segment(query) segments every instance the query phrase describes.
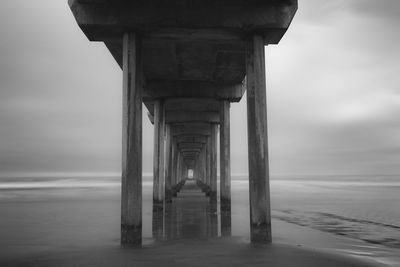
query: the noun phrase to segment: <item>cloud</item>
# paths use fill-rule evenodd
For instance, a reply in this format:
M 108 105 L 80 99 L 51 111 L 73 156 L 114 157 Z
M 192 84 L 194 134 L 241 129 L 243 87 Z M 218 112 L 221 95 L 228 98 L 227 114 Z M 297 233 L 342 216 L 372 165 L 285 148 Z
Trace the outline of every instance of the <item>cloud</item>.
M 400 21 L 400 2 L 396 0 L 374 1 L 376 0 L 355 0 L 351 1 L 347 1 L 348 6 L 350 7 L 352 12 L 369 17 L 374 17 L 391 22 L 389 20 Z
M 331 1 L 324 3 L 320 1 L 303 1 L 295 20 L 279 45 L 267 47 L 267 71 L 269 104 L 271 168 L 273 172 L 336 173 L 399 173 L 397 150 L 399 146 L 398 134 L 399 130 L 397 117 L 400 101 L 398 94 L 400 68 L 398 63 L 400 55 L 398 45 L 400 36 L 396 33 L 397 27 L 390 15 L 385 16 L 385 10 L 393 9 L 398 10 L 398 3 L 394 1 L 385 2 L 385 6 L 374 13 L 372 1 Z M 367 4 L 362 9 L 358 5 L 362 2 Z
M 266 47 L 268 109 L 271 171 L 275 173 L 377 173 L 399 173 L 399 113 L 400 55 L 398 46 L 400 39 L 398 33 L 400 2 L 396 0 L 337 0 L 333 1 L 305 0 L 299 2 L 299 10 L 291 26 L 279 45 Z M 103 44 L 89 42 L 78 27 L 65 1 L 44 0 L 40 1 L 2 0 L 0 4 L 0 148 L 0 169 L 10 171 L 120 171 L 121 131 L 121 71 Z M 231 118 L 232 172 L 242 173 L 247 171 L 247 142 L 246 107 L 243 101 L 238 104 L 232 104 Z M 144 115 L 144 137 L 143 147 L 145 172 L 152 172 L 152 127 Z

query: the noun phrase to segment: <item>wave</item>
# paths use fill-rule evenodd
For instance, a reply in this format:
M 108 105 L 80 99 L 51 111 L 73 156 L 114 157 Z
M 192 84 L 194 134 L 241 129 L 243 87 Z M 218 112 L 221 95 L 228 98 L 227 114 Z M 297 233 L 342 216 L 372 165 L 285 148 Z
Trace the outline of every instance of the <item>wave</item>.
M 400 226 L 392 224 L 383 223 L 371 220 L 352 218 L 330 213 L 320 212 L 309 212 L 293 210 L 274 210 L 272 214 L 274 218 L 290 223 L 319 230 L 341 236 L 344 236 L 358 239 L 371 244 L 378 244 L 392 248 L 400 248 Z

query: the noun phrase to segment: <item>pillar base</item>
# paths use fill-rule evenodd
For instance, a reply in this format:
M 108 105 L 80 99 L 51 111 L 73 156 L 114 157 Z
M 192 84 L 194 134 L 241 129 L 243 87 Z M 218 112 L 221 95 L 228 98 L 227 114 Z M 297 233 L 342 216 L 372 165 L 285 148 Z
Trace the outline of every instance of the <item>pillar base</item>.
M 153 212 L 156 212 L 163 211 L 164 207 L 164 205 L 163 201 L 155 200 L 153 198 Z
M 251 241 L 252 243 L 263 244 L 267 244 L 272 242 L 271 229 L 271 225 L 269 224 L 264 224 L 266 223 L 262 224 L 251 224 L 250 228 L 251 232 Z
M 229 211 L 223 211 L 221 208 L 221 236 L 226 237 L 228 237 L 232 235 L 231 218 L 231 212 Z
M 133 225 L 121 225 L 121 245 L 126 246 L 141 246 L 142 242 L 142 227 L 141 225 L 137 226 Z
M 154 239 L 157 240 L 163 240 L 164 232 L 164 207 L 163 202 L 153 200 L 153 204 L 152 221 L 152 234 Z
M 172 203 L 172 200 L 173 194 L 172 190 L 166 190 L 165 195 L 165 202 L 168 203 Z

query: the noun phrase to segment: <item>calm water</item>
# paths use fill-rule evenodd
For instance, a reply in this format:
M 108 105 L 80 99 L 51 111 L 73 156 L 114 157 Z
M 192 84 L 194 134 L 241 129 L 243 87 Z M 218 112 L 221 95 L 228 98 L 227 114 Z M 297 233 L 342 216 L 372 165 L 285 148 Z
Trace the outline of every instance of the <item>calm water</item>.
M 5 257 L 13 257 L 58 249 L 65 249 L 95 246 L 106 244 L 114 245 L 119 243 L 120 183 L 118 177 L 66 178 L 13 178 L 0 180 L 0 256 Z M 345 237 L 343 243 L 332 242 L 323 236 L 317 246 L 360 256 L 374 257 L 392 266 L 400 266 L 400 177 L 388 176 L 377 177 L 345 176 L 316 177 L 274 177 L 271 182 L 272 214 L 275 221 L 282 221 L 303 229 L 315 229 L 330 236 Z M 247 240 L 249 235 L 248 220 L 248 182 L 240 177 L 235 177 L 232 186 L 232 235 Z M 147 177 L 143 189 L 144 204 L 143 213 L 143 231 L 144 243 L 150 244 L 153 240 L 152 230 L 151 183 Z M 311 238 L 310 247 L 317 241 Z

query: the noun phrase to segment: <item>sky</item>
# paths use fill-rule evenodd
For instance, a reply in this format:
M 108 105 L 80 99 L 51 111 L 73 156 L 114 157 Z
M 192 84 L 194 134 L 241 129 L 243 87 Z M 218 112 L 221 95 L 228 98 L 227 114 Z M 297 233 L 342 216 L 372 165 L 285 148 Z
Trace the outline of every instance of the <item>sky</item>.
M 270 169 L 272 175 L 342 174 L 379 175 L 400 175 L 400 33 L 400 0 L 333 0 L 329 1 L 311 0 L 299 0 L 299 9 L 289 29 L 280 44 L 266 47 L 266 60 Z M 77 25 L 65 0 L 0 0 L 0 176 L 40 173 L 119 173 L 121 164 L 121 104 L 122 72 L 103 44 L 88 41 Z M 244 97 L 240 103 L 231 105 L 231 153 L 233 174 L 247 173 L 247 148 L 246 105 Z M 152 172 L 152 155 L 153 129 L 144 112 L 143 127 L 143 169 L 146 174 Z

